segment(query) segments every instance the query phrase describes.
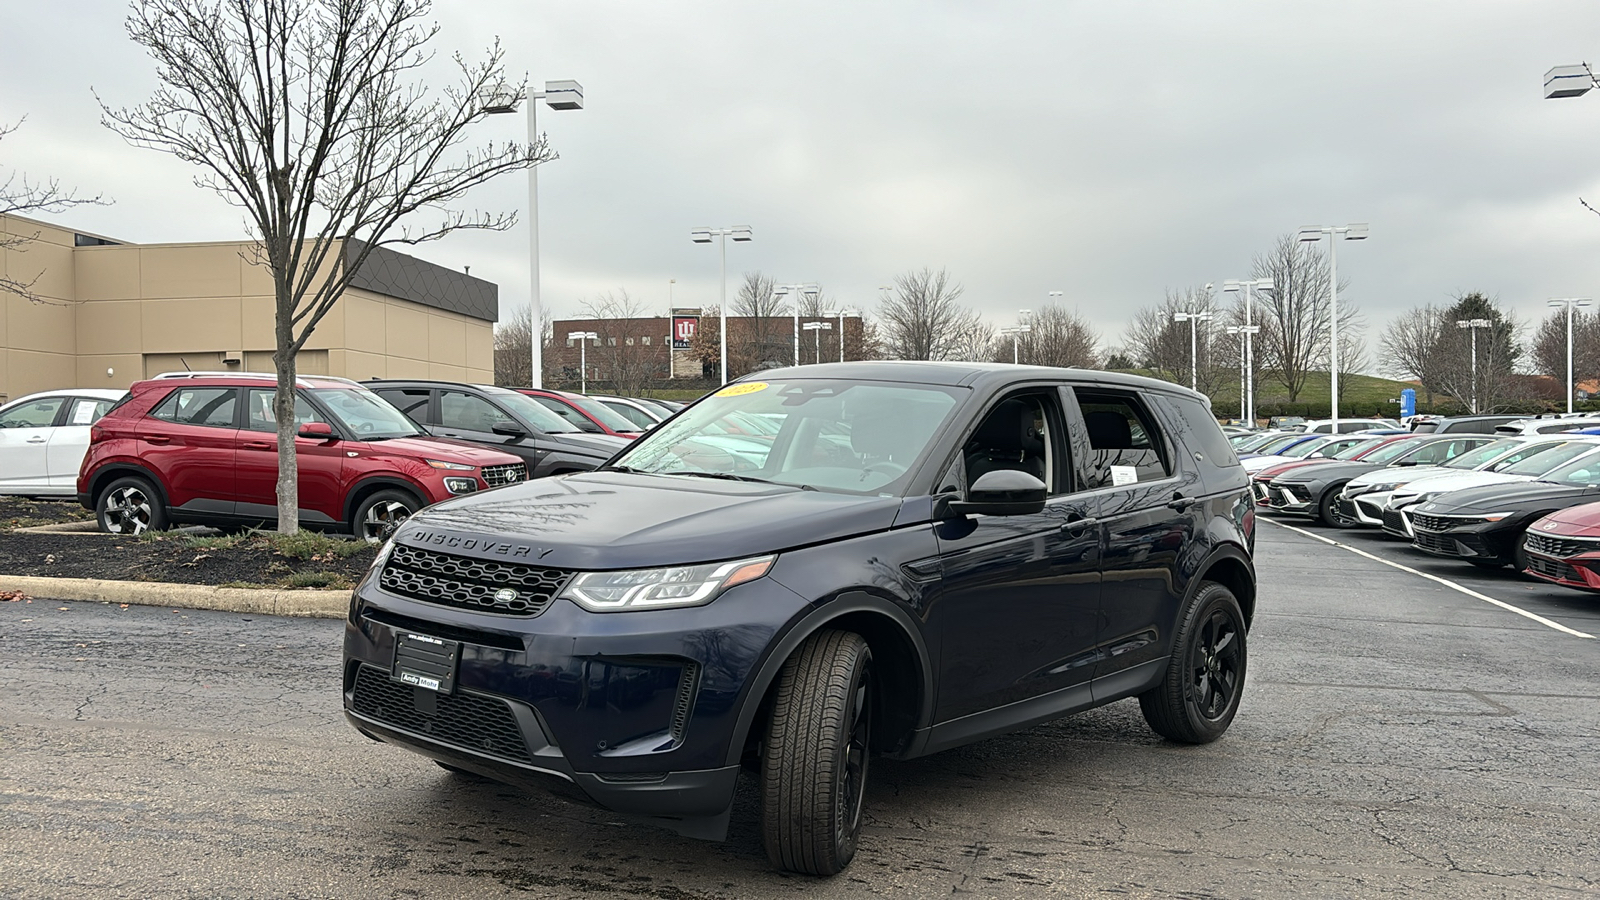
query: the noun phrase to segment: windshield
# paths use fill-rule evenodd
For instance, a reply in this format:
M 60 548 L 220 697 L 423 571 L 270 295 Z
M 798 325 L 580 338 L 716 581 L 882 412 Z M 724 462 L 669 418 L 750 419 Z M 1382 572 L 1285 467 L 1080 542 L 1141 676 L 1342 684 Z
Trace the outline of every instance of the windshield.
M 513 391 L 495 391 L 489 394 L 493 401 L 507 408 L 544 433 L 575 433 L 580 430 L 530 397 Z
M 1509 439 L 1496 440 L 1464 453 L 1449 461 L 1442 464 L 1445 468 L 1465 470 L 1477 469 L 1504 456 L 1516 456 L 1512 451 L 1520 447 L 1529 448 L 1529 452 L 1538 452 L 1525 443 Z M 1544 445 L 1545 449 L 1553 445 Z
M 1382 438 L 1373 438 L 1354 443 L 1334 453 L 1326 455 L 1333 459 L 1344 460 L 1354 459 L 1370 451 L 1382 442 Z
M 582 410 L 612 432 L 635 433 L 641 431 L 640 427 L 603 403 L 582 395 L 562 394 L 561 399 Z
M 1543 476 L 1560 466 L 1597 449 L 1596 444 L 1585 442 L 1571 442 L 1560 444 L 1552 448 L 1535 454 L 1516 464 L 1494 470 L 1506 474 L 1533 477 Z
M 1600 485 L 1600 456 L 1592 452 L 1546 473 L 1540 480 L 1573 486 L 1589 486 Z M 1585 447 L 1586 450 L 1593 451 L 1595 447 Z
M 1419 446 L 1419 442 L 1401 439 L 1381 447 L 1364 457 L 1361 461 L 1381 465 L 1386 465 L 1394 461 L 1403 455 Z
M 1236 452 L 1247 452 L 1272 440 L 1280 435 L 1273 433 L 1253 434 L 1241 435 L 1229 438 Z
M 314 388 L 307 391 L 322 403 L 343 426 L 363 440 L 380 440 L 425 434 L 408 417 L 382 398 L 365 388 L 351 387 L 347 388 Z
M 911 384 L 806 380 L 738 383 L 725 388 L 642 437 L 616 460 L 612 468 L 648 473 L 757 480 L 848 493 L 888 492 L 901 480 L 958 403 L 958 390 Z
M 1304 438 L 1304 434 L 1279 435 L 1253 448 L 1252 452 L 1264 455 L 1272 454 L 1274 451 Z
M 1283 451 L 1280 455 L 1286 458 L 1302 458 L 1307 456 L 1317 449 L 1330 442 L 1326 439 L 1310 439 Z

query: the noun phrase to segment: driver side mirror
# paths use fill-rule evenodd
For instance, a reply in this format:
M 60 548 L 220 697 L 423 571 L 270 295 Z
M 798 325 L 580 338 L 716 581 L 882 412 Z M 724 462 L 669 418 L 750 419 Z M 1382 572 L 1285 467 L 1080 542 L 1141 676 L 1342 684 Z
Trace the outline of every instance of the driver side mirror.
M 492 433 L 517 439 L 528 437 L 528 432 L 511 420 L 498 420 L 491 428 Z
M 1004 469 L 990 471 L 978 477 L 968 489 L 964 499 L 950 501 L 946 507 L 949 512 L 959 515 L 977 514 L 1003 516 L 1036 514 L 1043 510 L 1047 494 L 1047 487 L 1041 480 L 1025 472 Z
M 300 425 L 297 432 L 297 436 L 310 439 L 328 441 L 334 440 L 335 436 L 330 424 L 323 422 L 307 422 Z

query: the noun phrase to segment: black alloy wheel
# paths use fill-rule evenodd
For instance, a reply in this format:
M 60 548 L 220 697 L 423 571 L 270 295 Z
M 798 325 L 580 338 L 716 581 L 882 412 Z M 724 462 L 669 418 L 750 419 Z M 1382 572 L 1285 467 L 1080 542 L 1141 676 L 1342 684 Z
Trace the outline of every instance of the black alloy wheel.
M 811 636 L 786 663 L 779 676 L 762 757 L 762 814 L 764 842 L 770 861 L 780 869 L 816 875 L 831 875 L 843 870 L 856 852 L 862 824 L 870 755 L 873 697 L 870 648 L 859 634 L 828 629 Z
M 1198 744 L 1216 740 L 1226 731 L 1238 710 L 1247 671 L 1247 629 L 1241 609 L 1231 592 L 1221 584 L 1205 581 L 1187 608 L 1176 633 L 1167 673 L 1160 684 L 1139 696 L 1141 710 L 1152 730 L 1171 741 Z
M 127 535 L 138 535 L 148 531 L 158 531 L 167 528 L 167 517 L 164 503 L 159 493 L 146 479 L 136 476 L 125 476 L 114 480 L 100 492 L 96 505 L 98 526 L 102 532 Z
M 1318 506 L 1318 517 L 1326 526 L 1341 528 L 1353 528 L 1358 524 L 1355 520 L 1344 516 L 1339 507 L 1339 496 L 1343 487 L 1342 483 L 1330 487 L 1324 492 Z
M 355 512 L 352 531 L 354 536 L 372 544 L 380 544 L 389 539 L 405 520 L 421 508 L 423 504 L 408 492 L 396 489 L 385 489 L 374 493 L 364 499 Z

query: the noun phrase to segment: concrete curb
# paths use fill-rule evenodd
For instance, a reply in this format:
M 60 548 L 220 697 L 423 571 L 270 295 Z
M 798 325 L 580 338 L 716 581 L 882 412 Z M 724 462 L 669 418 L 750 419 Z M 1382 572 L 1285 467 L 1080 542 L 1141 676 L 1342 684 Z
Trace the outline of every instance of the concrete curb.
M 58 600 L 144 605 L 298 617 L 343 618 L 349 613 L 350 591 L 227 588 L 184 584 L 87 579 L 0 575 L 0 591 L 19 591 L 31 597 Z
M 78 522 L 60 523 L 11 529 L 15 533 L 42 533 L 65 534 L 102 535 L 109 537 L 110 535 L 99 531 L 97 524 L 92 521 Z

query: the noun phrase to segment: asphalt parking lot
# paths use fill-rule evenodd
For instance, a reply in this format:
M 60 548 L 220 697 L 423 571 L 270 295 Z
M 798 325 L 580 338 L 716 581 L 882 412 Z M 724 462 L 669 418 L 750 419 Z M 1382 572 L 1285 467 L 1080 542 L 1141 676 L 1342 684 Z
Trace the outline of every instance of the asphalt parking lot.
M 861 852 L 843 876 L 823 881 L 771 872 L 760 849 L 752 792 L 742 794 L 729 843 L 712 845 L 613 821 L 605 813 L 453 777 L 417 756 L 364 740 L 341 721 L 337 688 L 340 622 L 43 601 L 0 603 L 0 643 L 8 683 L 0 698 L 0 896 L 427 897 L 476 896 L 710 898 L 976 895 L 982 897 L 1555 897 L 1600 892 L 1600 640 L 1577 636 L 1490 602 L 1495 599 L 1579 633 L 1600 635 L 1600 599 L 1424 557 L 1368 533 L 1304 529 L 1448 580 L 1480 597 L 1266 522 L 1259 531 L 1260 610 L 1251 634 L 1250 682 L 1239 718 L 1221 742 L 1197 749 L 1164 743 L 1147 730 L 1133 701 L 914 762 L 876 762 Z

